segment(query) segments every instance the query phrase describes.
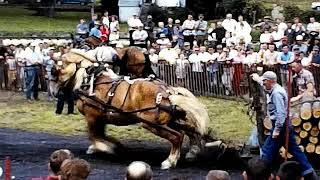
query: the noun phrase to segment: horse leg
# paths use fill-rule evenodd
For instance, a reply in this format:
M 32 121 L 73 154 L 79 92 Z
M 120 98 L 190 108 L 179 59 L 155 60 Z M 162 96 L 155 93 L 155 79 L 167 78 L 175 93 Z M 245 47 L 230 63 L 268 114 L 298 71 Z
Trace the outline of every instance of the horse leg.
M 200 153 L 203 148 L 203 145 L 201 136 L 195 133 L 189 132 L 185 132 L 189 138 L 189 150 L 185 157 L 188 161 L 194 161 L 199 153 Z
M 172 167 L 175 167 L 180 157 L 181 149 L 182 144 L 184 135 L 183 134 L 172 129 L 166 126 L 150 126 L 146 124 L 143 124 L 143 127 L 147 129 L 153 133 L 161 137 L 166 139 L 171 142 L 171 146 L 172 145 L 169 157 L 164 161 L 163 161 L 161 165 L 161 169 L 168 169 Z
M 87 154 L 91 154 L 95 152 L 105 152 L 113 155 L 115 146 L 113 143 L 109 142 L 105 135 L 105 128 L 106 124 L 103 119 L 95 116 L 86 115 L 87 124 L 88 128 L 89 138 L 92 143 L 93 144 L 89 146 L 87 152 Z

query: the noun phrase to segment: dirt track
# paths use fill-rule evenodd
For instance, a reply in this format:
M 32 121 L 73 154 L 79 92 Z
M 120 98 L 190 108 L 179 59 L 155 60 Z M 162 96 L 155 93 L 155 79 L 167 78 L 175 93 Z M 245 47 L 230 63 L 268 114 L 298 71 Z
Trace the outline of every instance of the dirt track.
M 228 162 L 228 164 L 237 164 L 235 160 L 230 162 L 230 158 L 235 159 L 229 154 L 218 162 L 214 160 L 216 156 L 214 153 L 206 153 L 207 155 L 201 157 L 196 163 L 189 163 L 184 161 L 183 157 L 185 153 L 185 149 L 177 168 L 166 171 L 160 170 L 160 163 L 167 157 L 169 150 L 169 144 L 162 143 L 131 140 L 120 141 L 126 147 L 120 151 L 117 155 L 108 155 L 102 154 L 90 155 L 86 155 L 85 152 L 89 144 L 87 137 L 66 137 L 41 133 L 33 133 L 15 130 L 4 129 L 0 129 L 0 163 L 2 167 L 5 156 L 10 155 L 12 160 L 12 174 L 16 177 L 15 179 L 23 180 L 47 175 L 47 161 L 49 156 L 54 150 L 64 148 L 70 149 L 76 156 L 87 160 L 92 165 L 93 170 L 89 178 L 93 180 L 114 179 L 123 179 L 126 166 L 131 162 L 137 160 L 141 160 L 150 164 L 154 171 L 154 179 L 203 179 L 209 170 L 218 164 L 222 168 L 226 168 L 222 162 Z M 232 172 L 233 179 L 238 179 L 239 173 Z M 237 169 L 242 168 L 237 166 Z

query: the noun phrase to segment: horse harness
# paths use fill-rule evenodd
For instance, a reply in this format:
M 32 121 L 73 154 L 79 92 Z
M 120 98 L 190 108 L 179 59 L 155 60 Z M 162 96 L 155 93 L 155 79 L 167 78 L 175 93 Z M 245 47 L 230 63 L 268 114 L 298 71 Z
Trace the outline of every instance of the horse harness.
M 155 106 L 145 108 L 131 111 L 124 111 L 123 108 L 127 99 L 129 93 L 133 83 L 129 83 L 128 82 L 129 86 L 127 89 L 125 97 L 122 104 L 120 108 L 119 108 L 112 106 L 112 101 L 115 93 L 118 87 L 122 82 L 126 81 L 123 77 L 118 80 L 106 81 L 104 81 L 95 83 L 95 87 L 96 85 L 105 84 L 111 84 L 111 89 L 110 87 L 107 93 L 108 98 L 107 102 L 106 102 L 95 96 L 89 96 L 89 95 L 86 91 L 82 90 L 78 90 L 74 93 L 81 95 L 77 97 L 82 100 L 84 104 L 95 108 L 98 108 L 104 112 L 105 114 L 114 112 L 122 114 L 131 114 L 148 111 L 151 110 L 156 110 L 157 108 L 157 119 L 161 118 L 160 117 L 161 110 L 166 112 L 170 114 L 171 118 L 171 120 L 175 120 L 186 116 L 186 113 L 175 105 L 165 106 L 167 105 L 162 105 L 161 102 L 163 98 L 163 96 L 161 92 L 166 92 L 166 97 L 167 97 L 173 94 L 177 94 L 172 90 L 168 89 L 167 84 L 160 80 L 149 79 L 149 81 L 152 81 L 160 84 L 160 85 L 156 98 L 155 102 Z M 99 104 L 100 105 L 96 105 L 91 103 L 86 102 L 81 96 L 83 96 Z

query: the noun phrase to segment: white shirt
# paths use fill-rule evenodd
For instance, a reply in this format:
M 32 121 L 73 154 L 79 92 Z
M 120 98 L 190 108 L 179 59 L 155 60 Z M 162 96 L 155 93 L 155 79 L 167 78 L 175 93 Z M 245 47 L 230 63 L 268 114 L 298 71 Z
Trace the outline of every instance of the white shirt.
M 192 71 L 195 72 L 203 72 L 203 70 L 201 65 L 202 59 L 200 59 L 204 57 L 200 57 L 203 55 L 200 55 L 200 52 L 198 55 L 194 53 L 190 55 L 189 58 L 190 63 L 192 63 Z
M 288 28 L 288 27 L 286 23 L 282 22 L 278 24 L 278 33 L 280 37 L 280 40 L 284 35 L 285 30 Z
M 105 24 L 108 28 L 110 23 L 109 21 L 109 18 L 107 17 L 103 17 L 103 18 L 102 22 L 104 26 Z
M 279 33 L 279 31 L 273 31 L 271 34 L 271 35 L 275 41 L 279 41 L 283 36 L 282 37 Z
M 163 38 L 165 39 L 159 39 L 155 42 L 160 45 L 160 49 L 164 49 L 169 42 L 170 44 L 170 40 L 167 38 Z
M 30 66 L 35 64 L 37 63 L 42 64 L 43 58 L 41 54 L 36 52 L 36 51 L 33 52 L 30 48 L 26 48 L 25 58 L 26 60 L 26 66 Z
M 235 32 L 237 36 L 241 35 L 245 35 L 250 34 L 252 29 L 251 28 L 249 24 L 245 21 L 242 21 L 243 26 L 242 27 L 240 22 L 237 22 L 235 29 Z
M 250 66 L 253 64 L 256 64 L 257 62 L 257 56 L 258 56 L 256 52 L 253 52 L 253 54 L 250 54 L 246 56 L 242 63 Z
M 159 59 L 159 56 L 156 54 L 151 55 L 150 53 L 149 57 L 150 61 L 155 64 L 157 64 Z
M 142 24 L 140 19 L 132 17 L 128 19 L 127 23 L 129 27 L 129 30 L 133 30 L 131 29 L 136 28 L 141 24 Z
M 307 26 L 307 30 L 311 32 L 311 31 L 315 31 L 319 30 L 320 26 L 320 23 L 316 22 L 312 23 L 309 23 Z
M 171 49 L 165 48 L 161 50 L 159 54 L 159 60 L 164 60 L 168 62 L 170 64 L 175 64 L 176 60 L 177 58 L 178 60 L 178 54 L 174 48 L 169 48 Z
M 132 39 L 136 42 L 133 43 L 138 44 L 143 44 L 147 43 L 145 41 L 148 37 L 148 33 L 144 30 L 135 30 L 132 35 Z
M 117 54 L 117 51 L 111 47 L 106 46 L 96 47 L 97 53 L 97 60 L 99 61 L 108 62 L 112 62 L 113 60 L 113 56 Z
M 228 20 L 230 19 L 225 19 L 222 23 L 222 25 L 226 30 L 230 32 L 234 32 L 235 30 L 236 24 L 237 26 L 237 21 L 233 19 Z
M 119 23 L 118 21 L 112 21 L 114 22 L 110 22 L 110 31 L 111 33 L 114 32 L 118 31 L 117 27 Z
M 193 34 L 194 33 L 195 35 L 195 31 L 194 28 L 195 30 L 196 21 L 192 20 L 187 20 L 189 19 L 185 20 L 182 26 L 183 30 L 184 28 L 183 35 L 185 36 L 189 36 Z
M 269 43 L 270 41 L 271 33 L 267 33 L 267 34 L 264 33 L 260 35 L 260 43 Z

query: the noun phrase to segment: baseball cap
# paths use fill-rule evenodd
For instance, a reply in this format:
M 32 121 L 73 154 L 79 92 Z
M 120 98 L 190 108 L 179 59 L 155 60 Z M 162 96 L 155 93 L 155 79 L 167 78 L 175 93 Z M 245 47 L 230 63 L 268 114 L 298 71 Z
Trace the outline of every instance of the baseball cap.
M 184 42 L 184 46 L 190 46 L 190 42 Z
M 180 22 L 179 18 L 178 20 L 177 18 L 175 21 L 176 24 L 179 24 Z
M 262 81 L 267 80 L 272 80 L 276 81 L 277 79 L 277 75 L 272 71 L 266 71 L 262 76 Z
M 318 46 L 314 46 L 313 49 L 314 51 L 318 50 L 319 52 L 319 47 Z
M 152 19 L 152 16 L 150 15 L 147 16 L 148 19 Z

